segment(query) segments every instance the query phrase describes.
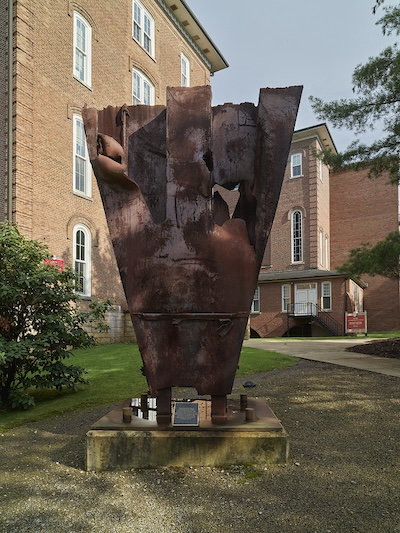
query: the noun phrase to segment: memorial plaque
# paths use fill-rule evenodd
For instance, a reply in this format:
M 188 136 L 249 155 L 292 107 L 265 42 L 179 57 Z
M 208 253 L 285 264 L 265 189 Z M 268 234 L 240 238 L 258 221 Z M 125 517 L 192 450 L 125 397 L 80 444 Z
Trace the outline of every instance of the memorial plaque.
M 173 426 L 199 426 L 199 407 L 197 403 L 181 402 L 176 402 L 175 407 L 173 421 Z

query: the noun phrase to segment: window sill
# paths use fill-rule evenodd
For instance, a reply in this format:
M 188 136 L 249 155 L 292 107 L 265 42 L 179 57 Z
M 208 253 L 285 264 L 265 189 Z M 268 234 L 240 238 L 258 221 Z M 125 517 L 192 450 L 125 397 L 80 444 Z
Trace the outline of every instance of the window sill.
M 92 86 L 87 83 L 86 82 L 82 80 L 74 74 L 73 73 L 73 78 L 86 88 L 91 91 L 93 91 Z
M 89 201 L 92 202 L 93 202 L 93 197 L 91 196 L 86 195 L 83 193 L 79 191 L 74 190 L 73 193 L 76 196 Z
M 78 297 L 82 300 L 87 301 L 91 301 L 92 299 L 91 295 L 87 295 L 80 293 L 76 293 Z
M 304 175 L 302 174 L 298 176 L 289 176 L 289 179 L 295 179 L 304 177 Z
M 132 36 L 132 40 L 146 53 L 148 57 L 154 61 L 156 63 L 155 53 L 154 55 L 148 52 L 138 40 L 136 40 L 134 36 Z

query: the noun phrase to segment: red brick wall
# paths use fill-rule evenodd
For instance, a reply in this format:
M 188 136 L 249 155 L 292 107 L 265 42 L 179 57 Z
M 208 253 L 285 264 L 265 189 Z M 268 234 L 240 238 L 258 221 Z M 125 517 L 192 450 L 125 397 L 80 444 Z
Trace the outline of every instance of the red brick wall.
M 343 277 L 333 278 L 326 278 L 310 279 L 264 283 L 259 284 L 260 290 L 260 313 L 251 315 L 250 322 L 251 327 L 260 337 L 279 337 L 287 333 L 287 329 L 299 323 L 303 319 L 288 318 L 287 314 L 281 311 L 282 301 L 282 285 L 287 284 L 291 285 L 291 301 L 294 302 L 294 293 L 296 283 L 311 282 L 317 284 L 317 302 L 321 306 L 321 284 L 325 281 L 330 281 L 332 285 L 332 311 L 327 311 L 327 315 L 331 317 L 344 327 L 344 319 L 348 304 L 346 292 L 346 281 Z
M 319 261 L 319 230 L 322 229 L 324 237 L 329 233 L 329 174 L 325 166 L 323 170 L 323 180 L 320 179 L 320 169 L 319 162 L 312 152 L 320 147 L 315 138 L 292 143 L 278 206 L 271 233 L 268 251 L 264 259 L 264 264 L 274 271 L 315 269 L 326 269 L 326 261 L 321 265 Z M 300 208 L 303 214 L 303 264 L 291 264 L 291 211 L 295 208 Z M 290 161 L 291 155 L 299 152 L 303 154 L 303 177 L 290 178 Z
M 368 171 L 348 171 L 331 174 L 330 200 L 331 220 L 331 262 L 332 268 L 336 268 L 345 262 L 351 249 L 355 248 L 366 242 L 374 244 L 383 239 L 389 232 L 398 230 L 398 195 L 397 186 L 388 184 L 386 175 L 374 180 L 367 177 Z M 392 281 L 379 276 L 374 277 L 362 276 L 368 285 L 364 292 L 364 306 L 368 313 L 368 327 L 370 331 L 400 329 L 399 296 L 399 285 L 397 281 Z

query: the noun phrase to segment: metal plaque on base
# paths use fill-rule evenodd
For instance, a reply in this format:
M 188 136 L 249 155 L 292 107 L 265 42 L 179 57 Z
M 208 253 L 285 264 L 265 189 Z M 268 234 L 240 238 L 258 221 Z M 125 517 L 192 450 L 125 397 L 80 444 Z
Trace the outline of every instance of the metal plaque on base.
M 191 427 L 199 425 L 199 406 L 197 403 L 181 402 L 176 402 L 174 411 L 173 422 L 173 426 L 191 426 Z

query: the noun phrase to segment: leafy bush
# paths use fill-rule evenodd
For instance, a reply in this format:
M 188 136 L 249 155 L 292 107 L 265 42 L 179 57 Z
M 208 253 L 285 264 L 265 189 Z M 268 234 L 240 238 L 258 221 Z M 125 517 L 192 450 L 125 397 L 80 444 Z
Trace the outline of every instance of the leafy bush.
M 7 222 L 0 224 L 0 402 L 6 406 L 27 408 L 34 405 L 34 398 L 28 393 L 31 388 L 55 388 L 60 391 L 63 387 L 76 389 L 78 384 L 87 383 L 84 369 L 78 366 L 65 364 L 64 360 L 72 356 L 70 349 L 88 347 L 94 344 L 94 339 L 85 329 L 85 324 L 95 319 L 102 327 L 105 313 L 111 303 L 91 303 L 89 312 L 82 312 L 79 307 L 79 297 L 74 290 L 76 281 L 75 275 L 71 269 L 62 269 L 50 262 L 47 247 L 36 241 L 26 239 L 15 226 Z

